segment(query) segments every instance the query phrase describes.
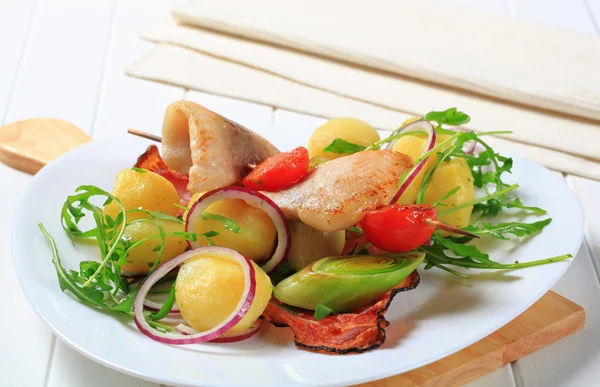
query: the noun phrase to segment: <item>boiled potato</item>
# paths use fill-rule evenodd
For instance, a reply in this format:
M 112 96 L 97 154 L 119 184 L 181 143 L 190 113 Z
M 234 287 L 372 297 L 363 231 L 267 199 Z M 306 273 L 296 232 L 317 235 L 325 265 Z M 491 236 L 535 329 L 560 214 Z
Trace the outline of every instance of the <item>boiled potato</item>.
M 152 250 L 162 242 L 161 238 L 150 239 L 131 249 L 126 260 L 131 261 L 121 266 L 122 270 L 130 274 L 148 273 L 150 266 L 157 260 L 157 251 Z M 136 222 L 126 226 L 124 232 L 123 238 L 130 241 L 132 244 L 144 238 L 161 233 L 159 227 L 148 222 Z M 161 259 L 161 264 L 164 263 L 182 253 L 186 250 L 187 246 L 186 240 L 180 237 L 172 236 L 165 237 L 165 243 Z M 184 223 L 167 220 L 153 220 L 163 227 L 165 233 L 184 232 Z
M 215 220 L 205 220 L 198 218 L 194 232 L 201 234 L 210 231 L 217 231 L 219 235 L 211 238 L 215 245 L 230 248 L 235 250 L 252 260 L 257 261 L 265 260 L 271 256 L 273 249 L 277 232 L 273 222 L 267 214 L 260 209 L 247 204 L 244 200 L 238 199 L 225 199 L 212 204 L 206 210 L 206 212 L 223 216 L 235 220 L 242 231 L 237 234 L 225 228 L 222 222 Z M 199 237 L 198 242 L 205 247 L 209 242 Z
M 126 210 L 139 209 L 143 209 L 153 211 L 161 211 L 172 216 L 176 216 L 179 210 L 175 204 L 179 204 L 180 200 L 179 196 L 173 184 L 163 177 L 155 173 L 148 171 L 141 172 L 131 169 L 127 169 L 120 172 L 117 176 L 111 193 L 121 201 Z M 110 216 L 114 219 L 120 211 L 119 205 L 114 201 L 104 208 L 104 214 Z M 128 214 L 128 219 L 134 219 L 144 217 L 137 213 Z
M 236 262 L 225 256 L 203 254 L 192 260 L 187 261 L 180 269 L 176 280 L 176 302 L 185 321 L 194 328 L 200 331 L 206 331 L 221 323 L 234 309 L 239 302 L 244 288 L 244 276 L 241 266 Z M 256 292 L 250 308 L 244 317 L 232 328 L 231 332 L 247 329 L 261 316 L 271 297 L 272 287 L 270 279 L 264 271 L 253 263 L 256 275 Z
M 439 167 L 434 171 L 431 181 L 425 193 L 425 200 L 426 204 L 432 204 L 438 201 L 445 194 L 452 190 L 457 186 L 461 187 L 459 191 L 440 203 L 446 206 L 439 206 L 439 212 L 473 200 L 474 200 L 474 185 L 471 171 L 466 161 L 461 158 L 454 158 L 449 162 L 441 163 Z M 470 206 L 439 217 L 439 221 L 445 223 L 461 228 L 469 225 L 473 207 Z
M 307 225 L 298 220 L 289 220 L 288 224 L 290 228 L 291 236 L 291 246 L 287 258 L 290 267 L 296 270 L 300 270 L 317 260 L 329 256 L 336 256 L 340 255 L 345 244 L 345 230 L 333 232 L 322 232 Z
M 407 119 L 402 123 L 401 127 L 403 127 L 413 122 L 417 121 L 421 119 L 420 117 L 412 117 Z
M 424 151 L 426 145 L 427 139 L 425 135 L 410 135 L 398 139 L 393 145 L 392 150 L 405 154 L 411 157 L 415 164 Z M 415 202 L 419 187 L 423 179 L 425 172 L 433 166 L 437 161 L 437 151 L 436 154 L 431 155 L 424 167 L 401 196 L 398 201 L 399 204 L 412 204 Z M 436 135 L 436 146 L 450 137 L 447 135 Z M 439 153 L 448 148 L 444 146 L 444 149 L 440 149 Z
M 311 158 L 320 156 L 330 160 L 344 156 L 344 154 L 340 154 L 328 152 L 324 152 L 325 148 L 338 138 L 345 140 L 351 143 L 365 146 L 369 146 L 381 138 L 375 129 L 365 122 L 352 118 L 334 118 L 316 129 L 313 133 L 309 141 L 308 146 L 309 155 Z

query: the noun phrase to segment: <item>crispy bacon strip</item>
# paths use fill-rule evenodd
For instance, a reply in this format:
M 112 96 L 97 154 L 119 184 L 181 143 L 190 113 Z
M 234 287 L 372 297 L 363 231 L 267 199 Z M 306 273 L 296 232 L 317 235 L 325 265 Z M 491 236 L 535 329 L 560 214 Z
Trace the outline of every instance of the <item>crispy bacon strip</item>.
M 135 165 L 135 167 L 151 171 L 164 177 L 172 183 L 176 189 L 180 197 L 180 205 L 187 206 L 193 194 L 186 189 L 189 181 L 189 176 L 187 175 L 169 168 L 164 162 L 156 145 L 152 145 L 147 148 L 146 152 L 139 156 Z
M 415 271 L 404 280 L 384 295 L 380 300 L 353 313 L 347 313 L 329 316 L 319 321 L 314 320 L 314 312 L 282 306 L 277 300 L 272 299 L 263 313 L 263 317 L 277 327 L 290 327 L 294 334 L 296 347 L 307 350 L 324 353 L 335 353 L 339 354 L 360 353 L 378 348 L 385 342 L 386 336 L 385 329 L 389 324 L 384 315 L 388 309 L 394 296 L 398 293 L 414 289 L 419 284 L 420 280 L 419 274 Z

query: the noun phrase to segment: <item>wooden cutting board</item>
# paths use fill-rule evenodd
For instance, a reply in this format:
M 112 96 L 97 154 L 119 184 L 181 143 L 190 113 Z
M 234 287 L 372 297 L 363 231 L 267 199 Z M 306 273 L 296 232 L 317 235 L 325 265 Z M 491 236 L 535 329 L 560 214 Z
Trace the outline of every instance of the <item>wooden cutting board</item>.
M 583 328 L 585 323 L 585 313 L 582 307 L 550 290 L 539 300 L 519 316 L 497 331 L 472 345 L 456 353 L 438 361 L 405 373 L 384 379 L 363 384 L 359 387 L 454 387 L 463 385 L 494 370 L 512 362 L 550 344 Z

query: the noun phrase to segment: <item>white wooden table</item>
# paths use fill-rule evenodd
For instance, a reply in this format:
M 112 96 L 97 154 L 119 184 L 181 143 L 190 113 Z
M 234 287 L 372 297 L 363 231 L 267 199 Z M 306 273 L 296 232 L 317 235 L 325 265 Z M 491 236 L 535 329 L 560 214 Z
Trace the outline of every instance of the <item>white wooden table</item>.
M 171 0 L 0 0 L 0 125 L 30 117 L 57 117 L 71 121 L 96 138 L 118 134 L 131 127 L 158 133 L 166 104 L 181 98 L 194 100 L 251 128 L 303 131 L 308 134 L 323 120 L 269 107 L 126 77 L 122 70 L 148 50 L 151 45 L 136 38 L 137 31 L 165 17 L 175 1 Z M 0 385 L 41 387 L 158 386 L 108 369 L 80 355 L 58 340 L 34 313 L 23 296 L 15 277 L 11 261 L 10 235 L 13 211 L 32 177 L 0 164 L 0 292 L 3 296 L 0 317 Z M 598 259 L 600 255 L 600 203 L 600 183 L 567 175 L 566 180 L 579 197 L 586 212 L 588 226 L 585 241 L 573 264 L 553 290 L 584 306 L 588 320 L 584 330 L 471 383 L 470 386 L 500 387 L 509 386 L 600 386 L 600 288 Z M 600 34 L 600 0 L 446 0 L 454 4 L 479 8 L 520 18 L 592 34 Z

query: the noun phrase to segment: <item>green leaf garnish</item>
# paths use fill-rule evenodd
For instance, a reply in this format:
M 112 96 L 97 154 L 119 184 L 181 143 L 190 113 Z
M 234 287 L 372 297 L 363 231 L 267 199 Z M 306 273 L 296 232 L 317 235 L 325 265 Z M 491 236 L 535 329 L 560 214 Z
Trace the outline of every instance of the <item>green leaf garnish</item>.
M 517 237 L 523 237 L 529 235 L 536 234 L 542 231 L 547 225 L 551 223 L 552 219 L 548 218 L 537 222 L 531 223 L 513 222 L 501 223 L 494 225 L 488 223 L 484 223 L 480 226 L 469 225 L 463 229 L 479 236 L 490 235 L 498 239 L 507 240 L 511 239 L 506 235 L 511 234 Z
M 457 110 L 458 109 L 454 107 L 448 109 L 444 111 L 433 111 L 426 114 L 423 118 L 428 121 L 435 121 L 440 125 L 444 124 L 449 125 L 456 126 L 468 123 L 470 119 L 469 115 Z
M 172 216 L 161 211 L 152 211 L 140 209 L 136 209 L 132 210 L 128 210 L 127 212 L 130 213 L 139 212 L 144 213 L 150 215 L 153 219 L 160 220 L 165 220 L 172 221 L 178 223 L 185 223 L 181 218 Z
M 176 281 L 174 281 L 169 292 L 167 299 L 158 312 L 150 314 L 150 318 L 155 321 L 163 319 L 168 315 L 173 307 L 175 300 Z
M 468 276 L 449 268 L 445 265 L 450 265 L 468 268 L 510 270 L 542 265 L 572 258 L 571 254 L 564 255 L 527 262 L 517 262 L 510 264 L 499 263 L 491 260 L 487 254 L 480 251 L 476 246 L 472 245 L 461 244 L 447 238 L 435 234 L 432 238 L 433 244 L 430 246 L 422 246 L 418 249 L 425 252 L 426 270 L 434 266 L 463 278 L 468 278 Z M 453 255 L 448 255 L 445 251 L 450 251 Z
M 145 173 L 148 171 L 137 167 L 132 167 L 131 169 L 139 173 Z
M 269 276 L 273 285 L 277 285 L 279 282 L 295 273 L 297 271 L 290 267 L 288 262 L 285 259 L 275 270 L 268 273 L 268 277 Z
M 234 233 L 239 234 L 241 233 L 241 229 L 235 220 L 224 216 L 204 211 L 201 216 L 201 219 L 206 220 L 213 220 L 218 221 L 222 223 L 226 229 Z
M 314 314 L 314 320 L 319 321 L 330 315 L 335 314 L 337 313 L 332 309 L 326 306 L 321 303 L 319 303 L 316 307 Z
M 328 152 L 340 154 L 353 154 L 357 152 L 365 150 L 366 148 L 365 146 L 354 144 L 340 138 L 337 138 L 330 144 L 324 149 L 324 152 Z

